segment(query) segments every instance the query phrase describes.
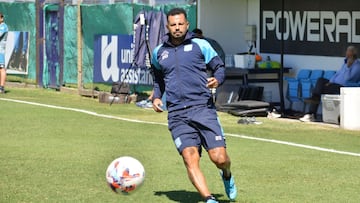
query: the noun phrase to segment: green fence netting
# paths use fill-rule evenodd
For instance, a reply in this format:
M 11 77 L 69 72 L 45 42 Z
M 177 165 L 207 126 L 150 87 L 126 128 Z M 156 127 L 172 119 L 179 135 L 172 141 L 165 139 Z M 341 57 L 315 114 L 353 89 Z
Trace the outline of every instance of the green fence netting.
M 77 74 L 78 76 L 77 63 L 78 58 L 77 55 L 77 41 L 78 43 L 77 36 L 77 17 L 78 13 L 77 11 L 77 7 L 75 6 L 66 5 L 64 8 L 64 60 L 63 83 L 67 84 L 71 83 L 76 84 L 77 82 Z
M 98 34 L 133 34 L 133 20 L 140 11 L 144 9 L 147 10 L 161 10 L 166 12 L 175 7 L 182 7 L 187 11 L 190 24 L 190 31 L 196 27 L 196 5 L 181 5 L 171 4 L 155 6 L 154 7 L 140 4 L 136 4 L 120 3 L 122 4 L 100 5 L 82 5 L 81 8 L 83 43 L 83 81 L 85 83 L 91 83 L 93 78 L 93 71 L 94 63 L 93 56 L 94 36 Z
M 98 5 L 80 4 L 81 11 L 82 49 L 80 53 L 82 53 L 82 83 L 92 83 L 93 79 L 94 55 L 94 36 L 100 34 L 133 34 L 133 20 L 140 10 L 160 10 L 166 12 L 175 7 L 182 7 L 187 11 L 190 24 L 190 30 L 196 27 L 196 5 L 179 5 L 173 4 L 154 6 L 150 6 L 141 4 L 119 3 L 114 4 Z M 5 15 L 5 19 L 10 31 L 28 31 L 30 34 L 28 68 L 28 75 L 22 76 L 32 81 L 37 81 L 36 54 L 36 3 L 32 2 L 12 3 L 0 2 L 0 11 Z M 63 84 L 78 84 L 78 18 L 79 13 L 77 5 L 64 5 L 64 16 L 58 16 L 64 23 L 64 32 L 59 34 L 63 34 L 64 43 L 63 66 Z
M 8 3 L 0 2 L 0 10 L 5 16 L 5 22 L 8 26 L 10 31 L 24 31 L 29 32 L 30 36 L 29 37 L 29 48 L 28 69 L 28 73 L 27 78 L 34 81 L 36 80 L 36 22 L 36 8 L 34 3 Z
M 82 68 L 83 76 L 83 83 L 92 83 L 93 74 L 94 60 L 93 61 L 94 53 L 94 39 L 95 35 L 102 34 L 132 34 L 133 24 L 132 22 L 133 16 L 132 4 L 123 3 L 122 4 L 100 5 L 82 5 L 81 10 L 82 25 L 83 43 L 83 64 Z

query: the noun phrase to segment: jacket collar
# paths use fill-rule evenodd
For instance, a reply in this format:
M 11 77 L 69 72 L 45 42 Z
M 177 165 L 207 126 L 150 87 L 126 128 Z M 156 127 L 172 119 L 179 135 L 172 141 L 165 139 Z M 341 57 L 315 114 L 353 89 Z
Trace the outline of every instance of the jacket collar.
M 166 45 L 174 47 L 175 46 L 171 43 L 170 38 L 170 33 L 168 33 L 163 37 L 163 41 Z M 195 34 L 189 31 L 188 31 L 185 36 L 184 41 L 180 44 L 184 44 L 189 40 L 190 40 L 195 37 Z

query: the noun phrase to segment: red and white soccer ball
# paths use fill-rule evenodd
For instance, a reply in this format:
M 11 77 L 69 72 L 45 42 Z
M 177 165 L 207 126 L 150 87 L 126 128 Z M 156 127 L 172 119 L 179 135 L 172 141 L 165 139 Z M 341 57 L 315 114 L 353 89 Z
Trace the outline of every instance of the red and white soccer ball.
M 113 191 L 117 193 L 121 192 L 124 193 L 128 193 L 133 191 L 137 189 L 144 182 L 145 176 L 145 171 L 143 165 L 136 159 L 128 156 L 124 156 L 118 158 L 111 162 L 106 171 L 106 179 L 108 184 Z

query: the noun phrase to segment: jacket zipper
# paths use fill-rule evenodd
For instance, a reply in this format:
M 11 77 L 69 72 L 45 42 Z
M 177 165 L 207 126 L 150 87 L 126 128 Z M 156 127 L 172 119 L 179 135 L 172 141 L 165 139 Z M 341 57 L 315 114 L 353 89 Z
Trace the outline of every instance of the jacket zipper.
M 179 45 L 181 46 L 175 47 L 175 63 L 176 79 L 177 87 L 177 91 L 179 91 L 180 99 L 179 97 L 180 101 L 183 101 L 184 97 L 183 92 L 181 85 L 182 85 L 181 82 L 180 77 L 181 79 L 181 72 L 178 61 L 179 61 L 178 54 L 178 48 L 182 46 L 183 45 Z M 183 107 L 186 108 L 186 106 Z

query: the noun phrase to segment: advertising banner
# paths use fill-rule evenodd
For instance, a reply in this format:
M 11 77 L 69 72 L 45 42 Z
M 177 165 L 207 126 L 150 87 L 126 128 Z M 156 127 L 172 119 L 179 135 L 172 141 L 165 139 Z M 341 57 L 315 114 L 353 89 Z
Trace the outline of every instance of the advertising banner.
M 284 7 L 283 16 L 284 22 L 282 19 L 282 0 L 260 0 L 260 51 L 266 53 L 280 53 L 281 49 L 281 40 L 283 35 L 284 43 L 284 50 L 285 54 L 307 55 L 332 56 L 343 56 L 347 46 L 351 44 L 360 48 L 360 1 L 346 0 L 339 1 L 331 0 L 308 0 L 300 1 L 284 0 Z
M 7 73 L 10 74 L 20 74 L 24 75 L 28 74 L 28 61 L 29 51 L 28 53 L 29 47 L 29 32 L 19 31 L 9 31 L 8 34 L 6 43 L 5 60 L 5 64 L 7 68 Z
M 131 84 L 152 85 L 153 81 L 150 71 L 147 67 L 137 67 L 132 65 L 134 55 L 133 50 L 133 35 L 95 35 L 94 54 L 94 78 L 94 82 L 106 83 L 117 82 L 123 82 Z

